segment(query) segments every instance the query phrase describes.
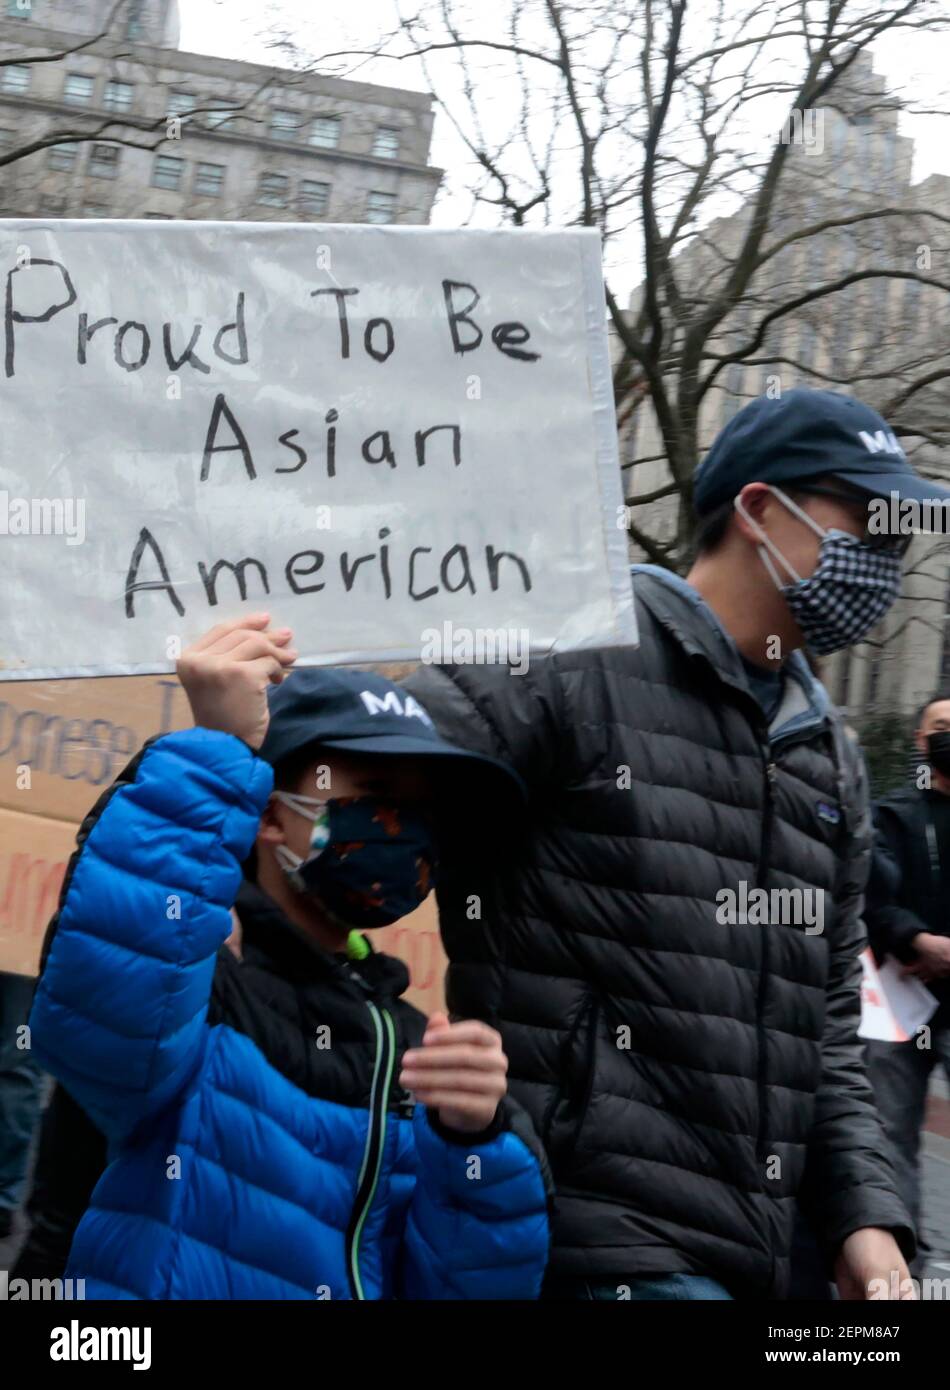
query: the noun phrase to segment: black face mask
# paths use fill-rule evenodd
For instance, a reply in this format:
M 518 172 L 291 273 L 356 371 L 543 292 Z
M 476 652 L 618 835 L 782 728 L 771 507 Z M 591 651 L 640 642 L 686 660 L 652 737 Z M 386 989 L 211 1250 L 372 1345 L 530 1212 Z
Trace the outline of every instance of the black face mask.
M 927 740 L 928 754 L 929 761 L 935 770 L 945 776 L 950 776 L 950 732 L 938 732 L 928 736 Z

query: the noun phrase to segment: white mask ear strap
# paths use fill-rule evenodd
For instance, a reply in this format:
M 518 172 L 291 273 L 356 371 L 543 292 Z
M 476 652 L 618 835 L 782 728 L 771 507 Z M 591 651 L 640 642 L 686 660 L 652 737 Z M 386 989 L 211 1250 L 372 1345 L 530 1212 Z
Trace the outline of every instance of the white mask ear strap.
M 296 813 L 309 819 L 313 819 L 321 808 L 325 805 L 324 801 L 304 795 L 278 791 L 272 793 L 274 799 L 286 805 Z
M 738 494 L 734 500 L 734 507 L 758 535 L 760 541 L 759 554 L 762 561 L 778 589 L 784 588 L 786 581 L 781 580 L 770 557 L 775 557 L 795 582 L 802 582 L 801 578 L 760 526 L 748 513 Z M 784 504 L 797 511 L 799 509 L 777 489 L 770 486 L 769 490 L 774 492 Z M 811 525 L 811 518 L 804 517 Z
M 277 844 L 274 849 L 275 857 L 281 867 L 286 873 L 291 874 L 297 870 L 304 861 L 284 844 Z
M 769 485 L 769 490 L 780 499 L 783 505 L 807 525 L 822 539 L 829 533 L 821 526 L 779 488 L 775 486 Z

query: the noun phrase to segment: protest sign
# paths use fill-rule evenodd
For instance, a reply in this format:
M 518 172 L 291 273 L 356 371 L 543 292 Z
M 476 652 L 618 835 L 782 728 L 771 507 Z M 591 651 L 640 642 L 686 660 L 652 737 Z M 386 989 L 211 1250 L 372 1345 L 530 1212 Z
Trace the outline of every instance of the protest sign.
M 57 901 L 80 821 L 146 739 L 190 726 L 192 718 L 184 692 L 173 677 L 7 683 L 0 699 L 0 970 L 34 976 L 38 970 L 43 939 Z M 446 960 L 441 944 L 434 893 L 410 915 L 374 934 L 374 946 L 404 961 L 411 977 L 406 998 L 426 1013 L 445 1007 L 443 984 Z M 396 680 L 404 672 L 398 667 L 386 667 L 383 673 Z
M 0 531 L 5 573 L 0 606 L 0 680 L 170 672 L 181 649 L 218 621 L 263 609 L 294 630 L 301 665 L 388 660 L 519 660 L 531 653 L 635 640 L 597 233 L 591 230 L 442 231 L 428 228 L 137 222 L 10 221 L 0 240 L 5 292 Z
M 78 823 L 148 738 L 190 726 L 192 719 L 187 700 L 177 680 L 171 676 L 8 682 L 0 688 L 0 809 Z

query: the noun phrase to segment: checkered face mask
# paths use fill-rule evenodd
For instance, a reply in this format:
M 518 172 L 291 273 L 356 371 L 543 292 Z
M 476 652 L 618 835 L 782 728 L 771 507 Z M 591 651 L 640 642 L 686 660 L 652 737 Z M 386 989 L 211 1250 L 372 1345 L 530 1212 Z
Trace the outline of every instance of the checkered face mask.
M 769 489 L 792 512 L 822 538 L 815 572 L 807 578 L 800 577 L 778 549 L 744 510 L 737 497 L 735 506 L 759 533 L 762 543 L 757 550 L 763 563 L 785 599 L 798 624 L 809 647 L 818 655 L 827 655 L 860 641 L 885 615 L 898 596 L 901 582 L 901 556 L 897 551 L 871 548 L 857 537 L 837 529 L 823 529 L 776 486 Z M 781 578 L 773 562 L 773 557 L 794 580 L 791 584 Z

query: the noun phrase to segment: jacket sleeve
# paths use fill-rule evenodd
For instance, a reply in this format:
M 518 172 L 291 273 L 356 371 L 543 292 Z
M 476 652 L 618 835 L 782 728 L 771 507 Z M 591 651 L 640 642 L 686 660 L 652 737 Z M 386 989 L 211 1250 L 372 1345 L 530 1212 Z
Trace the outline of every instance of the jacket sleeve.
M 417 1107 L 412 1127 L 416 1154 L 416 1180 L 405 1226 L 401 1297 L 431 1300 L 460 1299 L 522 1300 L 538 1298 L 548 1255 L 549 1241 L 548 1207 L 554 1190 L 545 1157 L 526 1114 L 510 1099 L 503 1101 L 493 1127 L 481 1134 L 469 1136 L 447 1130 L 422 1106 Z
M 188 1082 L 202 1055 L 207 1007 L 217 951 L 232 929 L 229 909 L 241 880 L 241 863 L 250 850 L 272 783 L 272 770 L 236 737 L 202 728 L 165 736 L 148 744 L 83 822 L 64 883 L 58 912 L 46 937 L 43 967 L 30 1018 L 33 1051 L 41 1064 L 55 1075 L 110 1140 L 125 1138 L 139 1122 L 168 1104 Z
M 514 769 L 528 786 L 529 793 L 537 794 L 553 784 L 559 764 L 557 752 L 564 723 L 555 658 L 538 658 L 519 676 L 503 663 L 465 666 L 420 666 L 404 684 L 430 714 L 441 735 L 468 750 L 499 759 Z
M 876 807 L 873 858 L 864 916 L 871 943 L 879 960 L 889 953 L 904 961 L 912 959 L 915 953 L 911 943 L 916 934 L 929 931 L 927 924 L 915 913 L 902 904 L 904 871 L 903 862 L 905 858 L 899 819 L 887 805 Z
M 865 1068 L 863 1047 L 857 1033 L 861 1010 L 861 953 L 868 945 L 861 914 L 870 856 L 871 828 L 866 775 L 859 751 L 847 748 L 842 800 L 849 842 L 838 887 L 832 931 L 822 1050 L 822 1074 L 816 1101 L 803 1183 L 798 1195 L 804 1213 L 811 1222 L 828 1258 L 833 1259 L 847 1235 L 867 1226 L 891 1230 L 906 1258 L 912 1259 L 916 1246 L 911 1220 L 899 1196 L 885 1136 Z

